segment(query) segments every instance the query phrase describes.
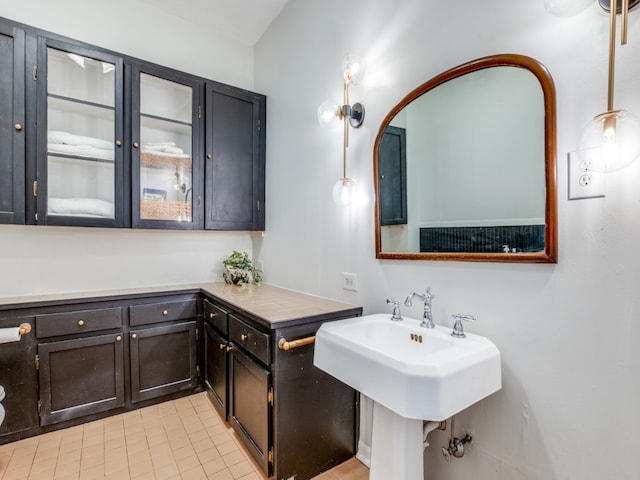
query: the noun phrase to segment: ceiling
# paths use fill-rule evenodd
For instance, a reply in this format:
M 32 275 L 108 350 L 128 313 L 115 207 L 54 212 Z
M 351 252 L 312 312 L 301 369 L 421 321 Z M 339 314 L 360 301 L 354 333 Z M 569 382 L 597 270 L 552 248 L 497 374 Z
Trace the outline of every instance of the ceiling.
M 259 39 L 289 0 L 140 0 L 145 3 L 151 5 L 168 14 L 191 22 L 200 27 L 215 30 L 223 36 L 248 46 L 253 46 Z

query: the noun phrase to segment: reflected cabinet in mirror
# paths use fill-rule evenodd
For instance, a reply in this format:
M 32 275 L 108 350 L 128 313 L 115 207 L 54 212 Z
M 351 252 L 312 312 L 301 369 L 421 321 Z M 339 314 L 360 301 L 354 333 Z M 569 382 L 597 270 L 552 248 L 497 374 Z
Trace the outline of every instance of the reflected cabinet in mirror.
M 481 58 L 448 70 L 428 81 L 411 92 L 386 116 L 379 130 L 374 147 L 374 180 L 376 191 L 376 257 L 383 259 L 407 259 L 551 263 L 557 262 L 556 203 L 556 138 L 555 91 L 552 79 L 545 67 L 531 58 L 512 53 Z

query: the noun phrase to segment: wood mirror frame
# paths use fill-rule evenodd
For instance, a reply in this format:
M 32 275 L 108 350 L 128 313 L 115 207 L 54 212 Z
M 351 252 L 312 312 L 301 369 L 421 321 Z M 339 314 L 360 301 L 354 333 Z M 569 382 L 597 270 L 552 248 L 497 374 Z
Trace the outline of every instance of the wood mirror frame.
M 375 140 L 373 158 L 375 199 L 375 226 L 376 258 L 381 259 L 451 261 L 536 263 L 557 263 L 557 212 L 556 167 L 556 104 L 554 83 L 548 70 L 539 61 L 526 56 L 514 54 L 501 54 L 480 58 L 450 69 L 434 77 L 407 94 L 384 118 Z M 403 108 L 423 94 L 444 83 L 468 73 L 499 66 L 508 66 L 526 69 L 534 75 L 540 83 L 544 105 L 544 152 L 545 174 L 545 200 L 544 247 L 541 251 L 512 253 L 494 252 L 388 252 L 382 251 L 381 229 L 380 220 L 379 150 L 382 137 L 390 123 Z

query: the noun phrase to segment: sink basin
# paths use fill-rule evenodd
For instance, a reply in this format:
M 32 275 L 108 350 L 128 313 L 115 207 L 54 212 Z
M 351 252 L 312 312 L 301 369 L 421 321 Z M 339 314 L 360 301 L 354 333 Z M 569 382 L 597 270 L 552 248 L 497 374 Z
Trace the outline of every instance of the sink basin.
M 452 329 L 439 326 L 433 329 L 420 328 L 418 320 L 405 317 L 403 321 L 390 321 L 390 314 L 375 314 L 322 324 L 318 331 L 315 344 L 314 365 L 364 394 L 383 406 L 404 418 L 438 421 L 445 420 L 501 388 L 501 368 L 500 353 L 495 345 L 485 337 L 467 333 L 465 338 L 455 338 L 450 335 Z

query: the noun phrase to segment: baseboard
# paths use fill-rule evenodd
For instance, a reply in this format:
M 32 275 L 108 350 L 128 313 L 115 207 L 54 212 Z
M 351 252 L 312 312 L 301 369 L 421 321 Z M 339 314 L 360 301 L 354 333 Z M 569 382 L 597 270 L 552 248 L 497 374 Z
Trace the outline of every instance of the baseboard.
M 371 464 L 371 447 L 360 440 L 358 443 L 358 447 L 356 455 L 356 458 L 360 461 L 365 465 L 370 468 Z

